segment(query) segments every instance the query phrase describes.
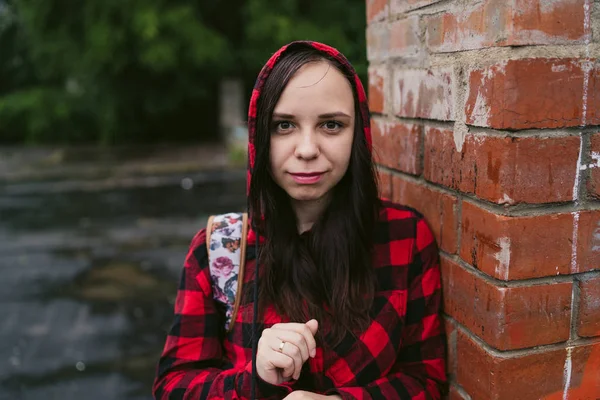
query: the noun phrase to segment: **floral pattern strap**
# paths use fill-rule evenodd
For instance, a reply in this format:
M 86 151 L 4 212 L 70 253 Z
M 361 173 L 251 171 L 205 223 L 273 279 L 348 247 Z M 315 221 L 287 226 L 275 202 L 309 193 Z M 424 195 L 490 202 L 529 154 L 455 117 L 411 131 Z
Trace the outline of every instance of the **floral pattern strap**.
M 214 300 L 225 305 L 225 329 L 230 331 L 233 325 L 239 304 L 237 293 L 241 293 L 241 288 L 243 281 L 243 277 L 247 231 L 247 213 L 229 213 L 221 215 L 211 216 L 208 221 L 207 228 L 207 247 Z

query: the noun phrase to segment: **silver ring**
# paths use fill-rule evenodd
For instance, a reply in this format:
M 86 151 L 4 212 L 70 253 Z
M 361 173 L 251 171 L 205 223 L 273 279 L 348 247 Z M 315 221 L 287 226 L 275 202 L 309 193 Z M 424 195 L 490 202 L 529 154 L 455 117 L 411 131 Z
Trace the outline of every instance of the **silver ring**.
M 279 352 L 283 352 L 283 348 L 284 348 L 286 342 L 282 341 L 281 342 L 278 349 Z

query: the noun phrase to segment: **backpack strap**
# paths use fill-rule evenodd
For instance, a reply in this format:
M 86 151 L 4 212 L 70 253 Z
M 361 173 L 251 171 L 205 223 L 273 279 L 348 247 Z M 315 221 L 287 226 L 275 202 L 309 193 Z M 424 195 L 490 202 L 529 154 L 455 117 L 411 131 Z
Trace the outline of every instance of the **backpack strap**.
M 227 214 L 209 216 L 206 233 L 206 242 L 209 259 L 209 264 L 214 300 L 225 306 L 225 330 L 231 331 L 238 311 L 244 278 L 244 272 L 248 222 L 248 213 L 229 213 Z

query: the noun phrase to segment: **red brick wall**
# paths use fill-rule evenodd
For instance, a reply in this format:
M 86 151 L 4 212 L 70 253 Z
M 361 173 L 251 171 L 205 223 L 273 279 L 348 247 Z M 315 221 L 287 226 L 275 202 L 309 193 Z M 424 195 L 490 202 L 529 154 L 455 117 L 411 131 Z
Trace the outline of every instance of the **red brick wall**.
M 369 97 L 373 115 L 373 136 L 383 195 L 422 211 L 432 226 L 441 249 L 444 297 L 449 355 L 448 369 L 451 380 L 450 399 L 600 399 L 600 60 L 600 2 L 588 0 L 367 0 L 369 77 Z

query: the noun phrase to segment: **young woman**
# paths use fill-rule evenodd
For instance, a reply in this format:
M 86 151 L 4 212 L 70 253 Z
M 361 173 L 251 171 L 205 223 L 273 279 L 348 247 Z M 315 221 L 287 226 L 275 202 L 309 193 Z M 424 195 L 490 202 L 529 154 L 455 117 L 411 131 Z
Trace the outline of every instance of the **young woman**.
M 253 227 L 248 234 L 248 246 L 241 303 L 231 331 L 223 329 L 223 316 L 213 299 L 204 229 L 195 236 L 186 260 L 175 307 L 175 320 L 158 367 L 154 390 L 155 399 L 387 399 L 439 399 L 446 383 L 443 323 L 440 316 L 441 292 L 438 252 L 431 232 L 422 216 L 413 209 L 378 199 L 377 181 L 372 159 L 369 113 L 363 86 L 346 58 L 335 49 L 317 42 L 293 42 L 275 53 L 259 74 L 249 107 L 249 210 Z

